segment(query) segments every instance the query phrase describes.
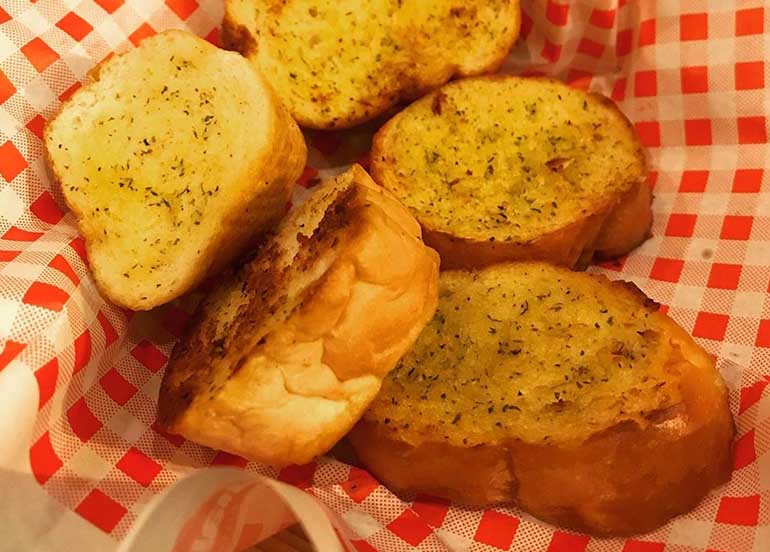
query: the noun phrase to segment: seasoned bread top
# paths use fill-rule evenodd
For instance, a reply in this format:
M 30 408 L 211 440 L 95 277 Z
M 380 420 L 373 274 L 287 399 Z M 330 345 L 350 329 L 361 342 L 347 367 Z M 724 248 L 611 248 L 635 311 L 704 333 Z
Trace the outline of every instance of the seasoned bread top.
M 440 277 L 438 311 L 412 348 L 386 379 L 376 401 L 348 437 L 361 463 L 394 492 L 423 493 L 478 507 L 510 502 L 543 520 L 595 535 L 628 535 L 651 531 L 674 516 L 692 509 L 710 490 L 730 479 L 734 430 L 726 389 L 712 358 L 632 284 L 611 283 L 605 278 L 532 262 L 515 264 L 499 264 L 477 272 L 445 271 Z
M 87 245 L 94 275 L 103 292 L 114 302 L 135 309 L 148 309 L 181 295 L 254 242 L 254 236 L 284 214 L 291 187 L 304 166 L 306 150 L 302 136 L 258 72 L 239 55 L 219 49 L 190 33 L 169 31 L 144 40 L 139 47 L 109 59 L 92 72 L 92 81 L 76 92 L 44 130 L 51 174 L 60 182 L 66 200 L 76 216 Z
M 578 273 L 540 263 L 498 264 L 478 272 L 450 271 L 441 273 L 438 310 L 415 344 L 386 379 L 381 392 L 364 418 L 392 431 L 399 440 L 416 444 L 432 440 L 460 447 L 504 443 L 513 439 L 535 444 L 579 443 L 609 428 L 630 422 L 643 428 L 677 414 L 682 402 L 680 362 L 685 361 L 710 368 L 700 385 L 725 388 L 707 355 L 631 283 L 609 283 L 604 277 Z
M 449 84 L 419 100 L 392 118 L 375 136 L 372 154 L 372 176 L 409 207 L 426 230 L 440 231 L 455 237 L 479 241 L 525 243 L 565 228 L 593 214 L 604 211 L 646 178 L 645 156 L 632 126 L 612 102 L 602 96 L 577 90 L 554 80 L 505 76 L 467 79 Z
M 344 128 L 369 120 L 384 112 L 402 99 L 412 99 L 444 83 L 454 75 L 465 76 L 492 72 L 499 67 L 518 35 L 520 23 L 519 0 L 467 1 L 379 0 L 363 4 L 353 0 L 227 0 L 223 31 L 224 42 L 253 60 L 265 74 L 300 125 L 316 128 Z
M 287 218 L 254 256 L 205 300 L 189 332 L 175 348 L 161 387 L 158 413 L 163 424 L 193 440 L 274 465 L 306 462 L 328 450 L 356 421 L 380 387 L 380 381 L 412 343 L 436 308 L 438 255 L 423 245 L 416 221 L 386 192 L 374 184 L 363 169 L 358 166 L 314 191 L 310 198 Z

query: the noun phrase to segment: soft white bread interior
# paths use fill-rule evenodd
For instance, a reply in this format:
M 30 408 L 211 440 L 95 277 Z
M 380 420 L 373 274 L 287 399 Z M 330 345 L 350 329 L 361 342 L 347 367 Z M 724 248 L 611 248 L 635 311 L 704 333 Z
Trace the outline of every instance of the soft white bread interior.
M 437 299 L 438 255 L 421 242 L 419 225 L 395 199 L 373 183 L 366 172 L 357 165 L 344 174 L 316 189 L 307 202 L 291 213 L 253 259 L 245 264 L 203 303 L 188 335 L 176 346 L 162 382 L 159 400 L 159 419 L 168 429 L 200 443 L 276 466 L 305 463 L 329 450 L 356 422 L 380 388 L 381 381 L 415 339 L 435 310 Z
M 176 298 L 253 246 L 258 235 L 284 216 L 293 185 L 305 165 L 306 147 L 299 129 L 255 68 L 239 55 L 219 49 L 190 33 L 170 30 L 145 40 L 137 48 L 111 58 L 92 71 L 91 81 L 74 94 L 45 128 L 45 143 L 51 176 L 60 183 L 66 202 L 73 211 L 86 244 L 94 279 L 104 295 L 116 304 L 136 310 L 146 310 Z
M 512 502 L 536 516 L 553 523 L 601 535 L 623 535 L 649 531 L 695 506 L 707 492 L 731 478 L 734 425 L 728 406 L 728 392 L 710 356 L 633 285 L 538 263 L 498 264 L 477 272 L 447 271 L 440 274 L 438 310 L 417 341 L 383 383 L 383 389 L 349 437 L 362 463 L 383 483 L 397 492 L 423 492 L 478 507 Z
M 418 100 L 388 121 L 375 136 L 372 151 L 372 177 L 408 206 L 423 227 L 425 240 L 441 254 L 443 268 L 474 268 L 502 261 L 541 260 L 572 267 L 585 267 L 593 258 L 625 254 L 647 238 L 652 219 L 651 198 L 644 152 L 633 127 L 611 100 L 549 79 L 497 76 L 459 80 Z
M 375 0 L 362 3 L 356 0 L 227 0 L 223 25 L 223 44 L 246 55 L 263 71 L 297 121 L 304 126 L 316 128 L 346 128 L 376 117 L 403 99 L 411 100 L 457 76 L 467 76 L 494 72 L 499 67 L 518 36 L 521 16 L 518 0 L 425 1 L 421 0 Z

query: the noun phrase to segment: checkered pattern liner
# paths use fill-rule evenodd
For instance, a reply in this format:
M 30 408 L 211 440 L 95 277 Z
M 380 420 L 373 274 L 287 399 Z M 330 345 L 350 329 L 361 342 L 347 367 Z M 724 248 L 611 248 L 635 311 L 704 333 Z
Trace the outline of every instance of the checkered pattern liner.
M 625 0 L 523 0 L 522 37 L 503 68 L 505 72 L 555 75 L 580 88 L 596 90 L 614 99 L 633 122 L 649 153 L 655 197 L 653 237 L 630 256 L 595 268 L 613 277 L 634 280 L 713 355 L 734 385 L 730 401 L 738 426 L 733 481 L 708 497 L 693 512 L 648 535 L 628 540 L 601 540 L 549 527 L 512 508 L 470 512 L 426 496 L 404 503 L 378 484 L 367 472 L 331 460 L 277 471 L 207 449 L 165 432 L 155 422 L 155 400 L 163 366 L 192 309 L 194 296 L 149 313 L 135 314 L 103 302 L 89 276 L 84 245 L 59 194 L 44 172 L 42 137 L 43 124 L 79 86 L 94 63 L 163 29 L 185 28 L 217 44 L 222 0 L 17 0 L 0 6 L 0 371 L 16 361 L 31 369 L 39 385 L 39 410 L 28 455 L 34 478 L 52 497 L 112 537 L 117 548 L 146 502 L 195 466 L 230 465 L 276 477 L 311 492 L 345 520 L 353 545 L 361 552 L 409 550 L 513 550 L 654 552 L 658 551 L 770 551 L 770 187 L 765 169 L 769 159 L 766 107 L 770 102 L 766 63 L 770 49 L 770 10 L 761 0 L 656 2 Z M 370 127 L 339 133 L 309 132 L 310 159 L 299 185 L 309 187 L 344 163 L 365 161 Z

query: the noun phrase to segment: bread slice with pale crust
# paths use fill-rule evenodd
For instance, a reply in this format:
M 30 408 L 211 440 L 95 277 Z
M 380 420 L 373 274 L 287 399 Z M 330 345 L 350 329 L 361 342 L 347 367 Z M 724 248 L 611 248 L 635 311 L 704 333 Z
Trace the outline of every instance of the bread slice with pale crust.
M 169 31 L 144 40 L 137 48 L 111 58 L 91 72 L 91 80 L 68 100 L 45 128 L 45 143 L 50 173 L 60 185 L 66 202 L 73 212 L 85 241 L 95 281 L 105 296 L 115 303 L 136 310 L 147 310 L 182 295 L 254 245 L 257 237 L 285 214 L 292 187 L 305 165 L 306 147 L 299 129 L 260 74 L 242 56 L 221 50 L 188 32 Z
M 585 267 L 593 258 L 623 255 L 647 238 L 651 222 L 651 196 L 644 153 L 633 127 L 611 100 L 549 79 L 496 76 L 455 81 L 415 102 L 387 122 L 375 135 L 371 157 L 373 178 L 399 198 L 422 224 L 426 241 L 441 254 L 442 268 L 477 267 L 501 261 L 542 260 L 573 267 Z
M 302 206 L 292 213 L 252 259 L 221 284 L 203 304 L 187 336 L 175 348 L 162 382 L 159 399 L 159 419 L 167 428 L 194 441 L 272 465 L 302 464 L 327 451 L 351 428 L 380 389 L 381 380 L 413 342 L 433 313 L 437 302 L 438 255 L 421 242 L 419 225 L 393 197 L 373 183 L 364 170 L 356 165 L 346 173 L 319 187 Z
M 270 81 L 294 117 L 301 125 L 314 128 L 347 128 L 374 118 L 402 100 L 411 100 L 457 76 L 467 76 L 494 72 L 501 64 L 518 36 L 520 24 L 519 0 L 473 0 L 469 1 L 379 0 L 362 3 L 354 0 L 227 0 L 223 25 L 223 41 L 226 46 L 241 52 L 254 62 Z
M 634 285 L 540 263 L 501 264 L 477 271 L 442 271 L 439 284 L 439 307 L 412 348 L 387 377 L 377 398 L 349 437 L 362 463 L 384 484 L 395 491 L 427 493 L 476 507 L 512 502 L 543 520 L 600 535 L 624 535 L 649 531 L 695 506 L 705 494 L 731 477 L 734 425 L 728 406 L 728 393 L 711 357 Z

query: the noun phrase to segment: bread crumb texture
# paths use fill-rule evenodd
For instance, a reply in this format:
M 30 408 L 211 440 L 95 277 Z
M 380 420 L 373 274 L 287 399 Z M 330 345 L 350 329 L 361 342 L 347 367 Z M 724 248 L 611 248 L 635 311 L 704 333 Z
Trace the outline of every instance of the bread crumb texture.
M 380 0 L 367 3 L 365 8 L 355 0 L 228 0 L 223 28 L 225 44 L 244 53 L 257 63 L 300 124 L 320 128 L 348 127 L 379 115 L 402 99 L 413 99 L 457 76 L 475 75 L 494 71 L 498 68 L 518 36 L 520 21 L 519 0 L 466 1 Z
M 488 77 L 454 82 L 410 105 L 380 130 L 372 153 L 374 177 L 410 208 L 424 227 L 473 240 L 526 242 L 566 227 L 576 221 L 603 210 L 646 177 L 645 161 L 641 146 L 630 123 L 610 100 L 598 95 L 585 93 L 553 80 L 510 77 Z
M 471 275 L 461 271 L 442 272 L 439 287 L 439 305 L 436 313 L 413 347 L 384 381 L 382 391 L 365 417 L 393 430 L 406 442 L 437 441 L 459 446 L 501 443 L 512 439 L 535 443 L 579 442 L 600 431 L 630 419 L 645 428 L 655 414 L 681 402 L 676 373 L 666 361 L 671 355 L 672 345 L 661 323 L 665 318 L 651 301 L 640 300 L 640 293 L 589 275 L 566 272 L 543 264 L 531 263 L 524 265 L 499 265 Z

